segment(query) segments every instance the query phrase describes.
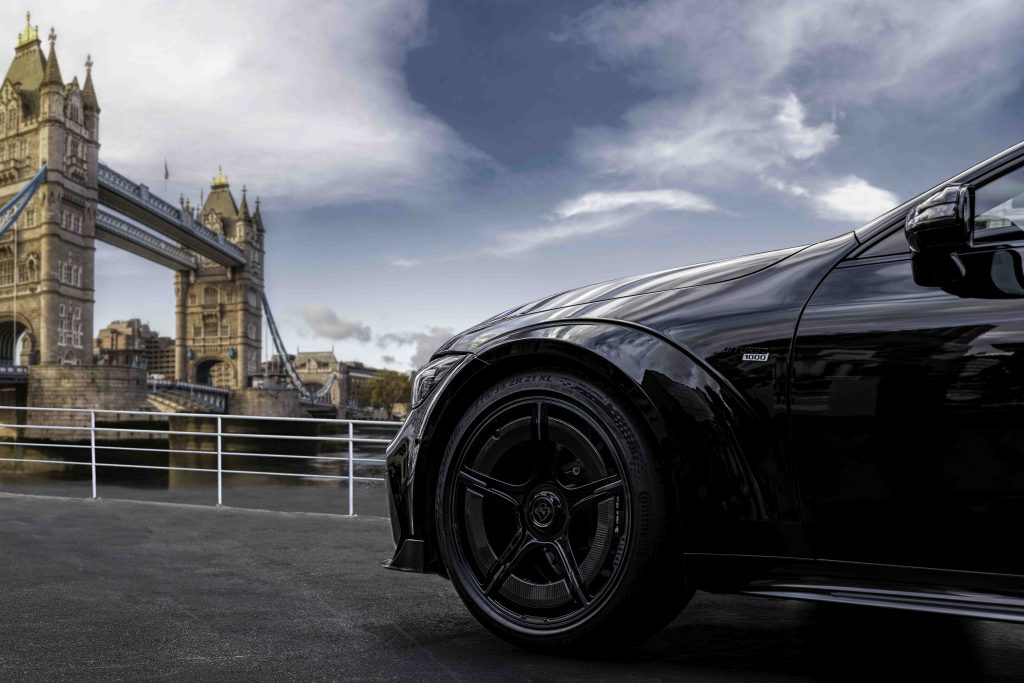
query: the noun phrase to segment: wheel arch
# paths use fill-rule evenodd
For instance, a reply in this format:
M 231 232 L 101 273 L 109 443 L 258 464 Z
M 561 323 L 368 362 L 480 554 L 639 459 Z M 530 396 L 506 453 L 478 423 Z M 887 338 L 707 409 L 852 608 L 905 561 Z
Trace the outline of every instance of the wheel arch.
M 424 539 L 426 565 L 437 557 L 433 513 L 433 500 L 441 461 L 451 433 L 466 409 L 486 387 L 515 371 L 543 367 L 579 372 L 605 381 L 631 403 L 667 465 L 684 536 L 688 534 L 684 520 L 694 518 L 686 509 L 697 502 L 696 473 L 718 469 L 709 461 L 722 458 L 723 442 L 736 429 L 735 420 L 748 412 L 745 403 L 682 349 L 650 331 L 622 323 L 585 321 L 561 322 L 520 330 L 475 349 L 471 360 L 442 387 L 422 425 L 412 496 L 416 509 L 413 514 Z M 727 460 L 736 460 L 737 451 L 726 444 Z

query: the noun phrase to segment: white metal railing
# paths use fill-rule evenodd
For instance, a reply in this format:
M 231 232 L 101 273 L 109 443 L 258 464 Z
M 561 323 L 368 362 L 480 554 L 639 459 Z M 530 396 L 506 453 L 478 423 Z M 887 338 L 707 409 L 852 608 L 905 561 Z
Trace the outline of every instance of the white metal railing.
M 223 415 L 196 413 L 163 413 L 144 411 L 0 406 L 0 411 L 16 411 L 16 415 L 37 416 L 32 422 L 14 419 L 13 423 L 0 422 L 0 429 L 16 430 L 14 439 L 0 437 L 0 447 L 15 446 L 43 449 L 89 448 L 89 461 L 27 457 L 0 457 L 0 461 L 90 467 L 91 498 L 99 498 L 98 471 L 102 468 L 119 468 L 216 474 L 216 505 L 224 505 L 224 475 L 251 475 L 343 481 L 347 483 L 347 515 L 356 516 L 354 491 L 356 482 L 383 482 L 384 457 L 357 457 L 356 446 L 360 444 L 386 446 L 402 423 L 382 421 Z M 311 444 L 347 444 L 347 455 L 331 455 L 242 451 L 228 448 L 226 442 L 238 439 L 274 442 L 284 440 Z M 224 468 L 224 456 L 264 459 L 268 462 L 290 459 L 308 463 L 337 463 L 346 465 L 346 472 L 337 474 L 275 471 L 271 468 L 255 470 Z M 214 448 L 173 448 L 169 439 L 166 449 L 119 445 L 115 442 L 97 443 L 97 435 L 118 435 L 195 437 L 210 440 Z M 167 453 L 168 465 L 103 462 L 96 455 L 105 451 L 119 451 L 131 453 Z M 301 423 L 339 429 L 341 434 L 285 434 L 272 432 L 274 424 Z M 215 457 L 216 467 L 188 467 L 170 464 L 170 454 L 208 456 Z M 131 422 L 121 422 L 122 418 L 148 418 L 154 421 L 168 420 L 167 429 L 155 429 L 133 426 Z M 195 420 L 197 424 L 209 425 L 211 429 L 171 429 L 183 419 Z M 388 439 L 377 436 L 356 436 L 356 427 L 386 431 Z M 40 430 L 60 435 L 44 441 L 31 439 L 27 435 Z M 381 476 L 356 475 L 356 465 L 381 470 Z M 255 425 L 242 431 L 225 430 L 225 423 Z M 107 427 L 97 422 L 98 417 L 108 420 Z M 39 414 L 57 419 L 39 420 Z

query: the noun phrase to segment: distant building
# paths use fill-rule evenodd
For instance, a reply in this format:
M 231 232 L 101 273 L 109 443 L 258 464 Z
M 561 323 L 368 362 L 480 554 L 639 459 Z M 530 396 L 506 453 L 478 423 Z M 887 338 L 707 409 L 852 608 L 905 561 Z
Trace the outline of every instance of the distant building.
M 379 373 L 381 369 L 369 367 L 360 362 L 339 362 L 333 351 L 300 352 L 293 356 L 289 356 L 300 378 L 308 389 L 315 391 L 323 387 L 332 373 L 337 373 L 337 379 L 329 394 L 331 402 L 338 406 L 340 416 L 352 419 L 382 419 L 387 416 L 378 415 L 372 406 L 364 405 L 360 400 L 360 387 Z M 271 359 L 263 364 L 264 379 L 259 382 L 268 388 L 276 386 L 286 387 L 290 384 L 279 354 L 275 354 Z
M 144 354 L 150 375 L 160 375 L 167 379 L 175 378 L 175 339 L 168 337 L 159 336 L 155 334 L 144 340 Z
M 162 337 L 137 318 L 121 321 L 114 321 L 99 331 L 94 341 L 93 353 L 97 364 L 135 367 L 147 369 L 150 375 L 161 375 L 167 378 L 173 377 L 175 369 L 174 340 L 168 337 Z
M 374 419 L 374 407 L 363 404 L 360 400 L 361 393 L 360 388 L 379 373 L 380 369 L 369 367 L 358 361 L 341 363 L 342 367 L 339 379 L 345 399 L 344 409 L 347 417 L 354 419 Z

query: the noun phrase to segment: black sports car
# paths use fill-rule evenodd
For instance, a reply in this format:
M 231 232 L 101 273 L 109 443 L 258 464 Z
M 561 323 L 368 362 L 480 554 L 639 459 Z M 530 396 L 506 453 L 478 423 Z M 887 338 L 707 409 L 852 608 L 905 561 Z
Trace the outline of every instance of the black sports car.
M 448 341 L 414 380 L 413 412 L 388 451 L 387 478 L 396 550 L 390 568 L 447 574 L 471 612 L 494 633 L 527 648 L 577 649 L 641 639 L 673 619 L 696 589 L 897 608 L 1024 621 L 1024 556 L 1019 536 L 1024 512 L 1024 142 L 899 206 L 860 229 L 820 243 L 623 279 L 562 293 L 498 315 Z

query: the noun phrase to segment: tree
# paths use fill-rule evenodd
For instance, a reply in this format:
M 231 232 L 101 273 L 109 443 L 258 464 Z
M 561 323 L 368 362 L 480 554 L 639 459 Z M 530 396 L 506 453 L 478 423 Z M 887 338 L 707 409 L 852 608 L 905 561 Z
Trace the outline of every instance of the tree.
M 365 381 L 356 392 L 360 403 L 376 408 L 384 409 L 390 415 L 394 414 L 394 408 L 397 403 L 408 403 L 411 399 L 411 380 L 408 374 L 390 370 L 381 370 L 373 377 Z

